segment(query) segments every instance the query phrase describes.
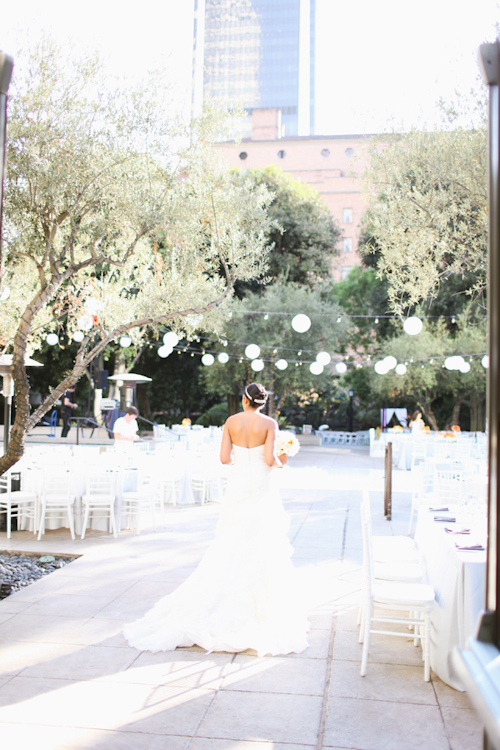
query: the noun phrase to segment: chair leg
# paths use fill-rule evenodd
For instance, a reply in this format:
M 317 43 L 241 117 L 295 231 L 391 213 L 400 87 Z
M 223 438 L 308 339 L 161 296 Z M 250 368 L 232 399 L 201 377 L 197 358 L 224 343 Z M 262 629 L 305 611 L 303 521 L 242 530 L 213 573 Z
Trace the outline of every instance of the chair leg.
M 45 514 L 46 508 L 45 503 L 42 503 L 42 506 L 40 512 L 39 530 L 37 538 L 39 542 L 41 539 L 42 534 L 44 534 L 45 528 Z
M 364 624 L 363 647 L 362 659 L 360 672 L 361 676 L 365 676 L 367 669 L 367 663 L 370 641 L 370 634 L 373 609 L 373 602 L 370 600 L 366 602 L 364 609 Z
M 7 507 L 7 539 L 11 539 L 11 525 L 12 515 L 10 501 Z
M 82 528 L 81 537 L 82 541 L 85 537 L 85 534 L 89 517 L 89 505 L 87 502 L 85 505 L 84 516 L 82 524 Z
M 74 522 L 73 509 L 73 505 L 70 503 L 68 503 L 68 514 L 69 526 L 72 540 L 75 540 Z
M 424 658 L 424 680 L 429 683 L 430 679 L 430 613 L 426 612 L 424 615 L 424 642 L 423 646 Z
M 114 538 L 117 538 L 116 525 L 114 511 L 114 506 L 111 506 L 110 511 L 110 524 L 111 528 Z

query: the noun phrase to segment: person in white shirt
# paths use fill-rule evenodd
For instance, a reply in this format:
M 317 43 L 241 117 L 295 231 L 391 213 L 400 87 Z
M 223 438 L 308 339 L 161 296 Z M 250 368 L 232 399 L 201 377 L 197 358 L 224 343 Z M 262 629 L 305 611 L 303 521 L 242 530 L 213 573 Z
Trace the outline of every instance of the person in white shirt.
M 126 409 L 125 416 L 118 418 L 113 426 L 113 430 L 115 441 L 115 445 L 120 444 L 124 447 L 138 439 L 138 426 L 136 418 L 139 413 L 136 407 L 131 406 Z

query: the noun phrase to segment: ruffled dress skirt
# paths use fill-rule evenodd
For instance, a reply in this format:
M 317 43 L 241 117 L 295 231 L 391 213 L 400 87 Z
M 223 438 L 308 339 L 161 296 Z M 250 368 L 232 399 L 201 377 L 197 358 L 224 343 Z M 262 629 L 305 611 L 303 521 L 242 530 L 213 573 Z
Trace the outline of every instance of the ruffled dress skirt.
M 233 446 L 234 464 L 232 468 L 214 540 L 192 575 L 172 593 L 164 597 L 142 618 L 126 626 L 123 632 L 129 643 L 137 649 L 156 652 L 197 645 L 209 651 L 239 652 L 253 648 L 259 656 L 302 652 L 307 646 L 307 607 L 296 570 L 290 560 L 293 550 L 287 538 L 289 519 L 283 508 L 275 482 L 275 470 L 268 467 L 264 459 L 264 445 L 251 449 Z

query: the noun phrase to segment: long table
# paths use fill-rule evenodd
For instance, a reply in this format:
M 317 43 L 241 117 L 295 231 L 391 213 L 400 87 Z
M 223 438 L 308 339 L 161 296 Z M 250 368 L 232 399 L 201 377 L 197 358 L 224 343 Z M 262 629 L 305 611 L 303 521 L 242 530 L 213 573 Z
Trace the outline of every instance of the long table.
M 431 618 L 431 668 L 446 683 L 459 691 L 463 688 L 452 667 L 452 653 L 455 646 L 464 648 L 468 637 L 474 634 L 477 620 L 485 602 L 486 562 L 486 551 L 460 551 L 455 545 L 455 541 L 464 544 L 481 540 L 485 547 L 486 535 L 485 525 L 468 520 L 462 508 L 450 506 L 450 514 L 457 518 L 456 524 L 434 521 L 434 516 L 449 514 L 431 512 L 425 507 L 420 508 L 415 536 L 415 540 L 423 564 L 426 570 L 427 581 L 435 590 L 436 599 Z M 444 530 L 448 527 L 471 527 L 471 535 L 451 535 Z

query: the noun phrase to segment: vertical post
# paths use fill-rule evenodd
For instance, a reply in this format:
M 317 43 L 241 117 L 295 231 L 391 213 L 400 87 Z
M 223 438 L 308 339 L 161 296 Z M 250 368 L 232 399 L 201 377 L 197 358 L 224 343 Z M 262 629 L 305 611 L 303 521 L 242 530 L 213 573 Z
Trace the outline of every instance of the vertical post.
M 349 402 L 349 432 L 353 433 L 353 400 L 354 394 L 353 390 L 349 390 L 348 393 L 350 401 Z
M 392 517 L 392 442 L 388 442 L 386 447 L 385 454 L 384 490 L 384 514 L 389 521 Z
M 500 508 L 499 460 L 498 443 L 500 427 L 500 268 L 500 123 L 499 100 L 500 66 L 499 41 L 491 44 L 483 44 L 480 48 L 480 60 L 484 78 L 489 87 L 489 282 L 488 290 L 489 310 L 489 347 L 488 398 L 487 410 L 488 416 L 488 434 L 489 450 L 488 454 L 489 472 L 488 497 L 488 537 L 487 556 L 486 609 L 492 612 L 493 642 L 500 646 L 500 631 L 497 607 L 500 600 L 500 558 L 498 552 L 498 520 Z
M 7 95 L 13 68 L 13 58 L 5 53 L 0 51 L 0 284 L 2 273 L 3 264 L 2 251 L 2 228 L 3 206 L 3 187 L 5 168 L 6 135 L 7 125 Z

